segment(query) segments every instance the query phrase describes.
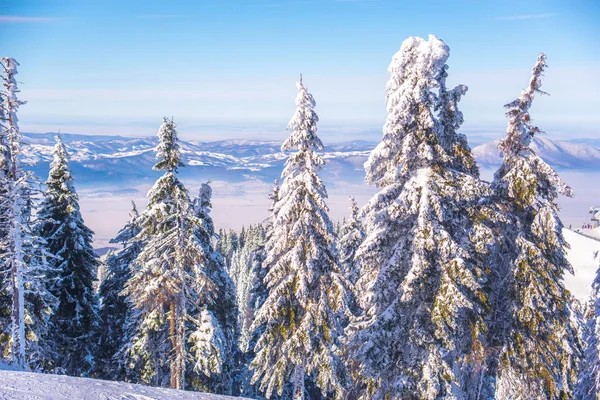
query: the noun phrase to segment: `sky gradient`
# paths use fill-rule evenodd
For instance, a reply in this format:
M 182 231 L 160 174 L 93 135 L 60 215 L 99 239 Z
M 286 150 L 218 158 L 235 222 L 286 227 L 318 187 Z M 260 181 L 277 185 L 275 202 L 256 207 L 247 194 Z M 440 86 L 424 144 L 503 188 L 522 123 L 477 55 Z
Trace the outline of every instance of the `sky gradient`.
M 465 118 L 464 131 L 474 137 L 499 137 L 506 126 L 503 105 L 518 96 L 540 51 L 547 53 L 549 66 L 543 88 L 552 95 L 535 101 L 531 111 L 535 120 L 553 139 L 596 136 L 600 125 L 600 1 L 447 1 L 409 2 L 394 0 L 271 0 L 171 2 L 157 1 L 114 1 L 0 0 L 0 55 L 12 56 L 20 62 L 21 99 L 29 101 L 20 111 L 21 129 L 30 132 L 64 131 L 73 133 L 142 136 L 155 134 L 163 116 L 174 116 L 183 138 L 210 139 L 237 137 L 281 140 L 294 108 L 295 82 L 302 71 L 306 85 L 315 97 L 324 142 L 359 138 L 377 140 L 385 118 L 384 95 L 388 63 L 406 37 L 436 34 L 451 47 L 449 84 L 465 83 L 470 88 L 461 105 Z

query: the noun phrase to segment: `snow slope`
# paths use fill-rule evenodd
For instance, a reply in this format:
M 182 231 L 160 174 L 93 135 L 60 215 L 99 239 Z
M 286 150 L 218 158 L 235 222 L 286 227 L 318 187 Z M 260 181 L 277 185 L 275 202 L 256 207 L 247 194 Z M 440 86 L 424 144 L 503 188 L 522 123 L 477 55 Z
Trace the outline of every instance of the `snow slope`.
M 590 238 L 581 235 L 568 229 L 564 229 L 563 232 L 565 239 L 570 246 L 567 250 L 567 257 L 574 269 L 575 275 L 565 274 L 565 284 L 575 297 L 581 300 L 586 300 L 590 294 L 591 286 L 600 265 L 600 257 L 595 256 L 600 250 L 600 242 Z
M 232 397 L 152 387 L 119 382 L 82 378 L 78 378 L 61 375 L 44 374 L 14 371 L 0 370 L 0 400 L 77 400 L 81 399 L 90 400 L 142 400 L 165 399 L 192 400 L 216 400 L 235 399 Z

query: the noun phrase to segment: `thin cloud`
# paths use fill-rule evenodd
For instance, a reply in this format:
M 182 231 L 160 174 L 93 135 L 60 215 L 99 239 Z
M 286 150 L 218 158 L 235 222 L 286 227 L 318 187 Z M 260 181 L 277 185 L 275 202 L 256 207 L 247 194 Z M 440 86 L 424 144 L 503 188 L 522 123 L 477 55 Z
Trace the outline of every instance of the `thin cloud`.
M 56 21 L 58 18 L 42 17 L 30 17 L 18 16 L 0 15 L 0 23 L 34 23 L 47 22 Z
M 145 19 L 177 19 L 186 17 L 184 15 L 166 14 L 149 14 L 147 15 L 139 15 L 138 18 Z
M 535 14 L 517 15 L 501 17 L 493 18 L 496 20 L 510 21 L 511 20 L 522 20 L 541 19 L 550 18 L 555 16 L 557 14 L 551 13 L 546 13 L 542 14 Z

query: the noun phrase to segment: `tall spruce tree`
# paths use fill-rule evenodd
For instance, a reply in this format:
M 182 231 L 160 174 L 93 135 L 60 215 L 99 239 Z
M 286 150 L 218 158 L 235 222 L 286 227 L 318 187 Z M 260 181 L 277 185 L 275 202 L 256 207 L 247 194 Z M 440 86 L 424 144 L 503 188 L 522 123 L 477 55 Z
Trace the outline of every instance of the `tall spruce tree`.
M 157 385 L 168 385 L 174 388 L 193 388 L 220 393 L 232 393 L 231 371 L 236 344 L 235 305 L 234 293 L 220 257 L 213 249 L 212 240 L 214 233 L 212 221 L 208 215 L 210 204 L 210 187 L 204 184 L 194 205 L 187 190 L 177 177 L 178 168 L 182 166 L 175 122 L 165 119 L 158 133 L 157 162 L 154 168 L 165 172 L 150 190 L 148 206 L 140 216 L 141 233 L 136 237 L 144 241 L 144 246 L 134 263 L 133 274 L 127 283 L 125 292 L 137 310 L 136 332 L 126 346 L 131 364 L 139 366 L 140 380 Z
M 33 232 L 32 209 L 34 205 L 33 174 L 24 170 L 20 159 L 22 151 L 23 139 L 19 129 L 17 113 L 20 105 L 26 103 L 18 99 L 19 90 L 16 79 L 18 63 L 14 59 L 6 57 L 0 59 L 2 70 L 2 87 L 0 98 L 0 167 L 1 188 L 0 193 L 0 207 L 2 211 L 0 218 L 0 272 L 2 276 L 2 300 L 7 300 L 10 295 L 10 324 L 3 326 L 2 340 L 9 344 L 3 353 L 16 368 L 39 369 L 44 363 L 49 351 L 42 337 L 48 329 L 48 320 L 54 300 L 47 291 L 45 279 L 48 268 L 42 241 Z M 8 304 L 1 305 L 4 310 Z
M 73 185 L 73 180 L 68 164 L 68 153 L 61 139 L 57 135 L 53 159 L 46 185 L 46 191 L 38 216 L 43 222 L 39 224 L 37 234 L 47 242 L 47 249 L 51 256 L 50 292 L 58 301 L 58 305 L 50 320 L 52 327 L 49 337 L 53 342 L 56 349 L 54 361 L 54 371 L 76 376 L 88 376 L 93 366 L 93 354 L 94 340 L 93 333 L 97 330 L 99 322 L 98 313 L 98 299 L 93 287 L 99 262 L 92 247 L 93 232 L 85 225 L 80 212 L 78 196 Z
M 450 50 L 441 40 L 431 35 L 428 41 L 414 37 L 405 40 L 390 64 L 386 97 L 388 116 L 383 129 L 383 140 L 371 154 L 365 166 L 368 181 L 381 189 L 364 207 L 366 238 L 355 256 L 362 271 L 356 288 L 364 314 L 348 328 L 353 357 L 360 362 L 361 381 L 357 383 L 363 399 L 411 398 L 430 399 L 466 397 L 466 393 L 461 389 L 461 369 L 469 355 L 481 347 L 483 325 L 482 312 L 484 297 L 481 284 L 483 274 L 475 259 L 469 236 L 474 224 L 470 214 L 478 199 L 485 191 L 485 186 L 479 181 L 469 147 L 457 131 L 463 118 L 455 105 L 467 88 L 460 86 L 449 93 L 445 90 L 446 63 Z
M 564 239 L 556 201 L 559 194 L 572 196 L 572 190 L 530 147 L 532 138 L 542 131 L 532 124 L 529 110 L 536 94 L 541 93 L 541 80 L 546 64 L 546 55 L 540 54 L 533 69 L 529 85 L 516 100 L 506 105 L 508 121 L 507 134 L 498 147 L 503 154 L 503 164 L 494 176 L 492 205 L 506 216 L 506 221 L 499 226 L 498 241 L 490 255 L 490 265 L 494 265 L 491 299 L 494 311 L 490 323 L 491 362 L 488 368 L 493 381 L 497 382 L 496 395 L 500 398 L 517 398 L 524 392 L 531 398 L 572 398 L 579 347 L 569 310 L 570 295 L 563 282 L 564 272 L 573 272 L 564 252 L 568 245 Z
M 123 248 L 108 254 L 105 262 L 107 267 L 106 276 L 99 286 L 100 308 L 99 313 L 102 323 L 97 335 L 96 358 L 95 374 L 104 379 L 122 380 L 126 379 L 125 363 L 118 356 L 118 352 L 128 341 L 131 334 L 131 319 L 133 314 L 132 305 L 123 293 L 127 281 L 131 278 L 133 263 L 143 248 L 143 242 L 136 238 L 141 229 L 139 222 L 139 215 L 136 205 L 132 201 L 132 209 L 130 213 L 130 219 L 127 223 L 109 243 L 120 243 Z
M 260 327 L 262 331 L 255 348 L 256 355 L 251 365 L 254 370 L 253 382 L 259 382 L 268 399 L 276 392 L 281 395 L 287 382 L 293 382 L 293 399 L 304 399 L 306 375 L 310 376 L 324 393 L 333 392 L 340 398 L 344 392 L 344 381 L 341 375 L 342 363 L 335 351 L 342 331 L 341 320 L 345 314 L 348 290 L 338 266 L 332 226 L 325 201 L 328 193 L 317 173 L 325 162 L 317 152 L 323 149 L 323 145 L 317 134 L 317 116 L 314 111 L 315 101 L 301 81 L 297 85 L 299 91 L 296 101 L 297 109 L 288 126 L 292 133 L 282 146 L 283 151 L 298 150 L 289 156 L 282 174 L 283 181 L 274 210 L 272 232 L 266 246 L 267 256 L 264 264 L 267 270 L 265 279 L 269 294 L 258 312 L 253 327 Z

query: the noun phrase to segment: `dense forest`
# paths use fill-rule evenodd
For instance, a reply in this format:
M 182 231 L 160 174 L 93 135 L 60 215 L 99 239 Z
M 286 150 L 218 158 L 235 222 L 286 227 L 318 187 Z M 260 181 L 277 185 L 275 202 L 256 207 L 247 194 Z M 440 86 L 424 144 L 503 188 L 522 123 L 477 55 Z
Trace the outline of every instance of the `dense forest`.
M 129 220 L 111 241 L 120 247 L 100 259 L 93 250 L 93 232 L 85 225 L 69 164 L 69 152 L 58 135 L 49 174 L 43 184 L 22 159 L 23 140 L 18 123 L 18 110 L 22 106 L 16 77 L 19 64 L 10 57 L 1 58 L 2 86 L 0 97 L 0 345 L 2 361 L 22 370 L 90 377 L 262 399 L 599 399 L 600 388 L 600 272 L 593 285 L 589 303 L 581 305 L 566 289 L 562 278 L 573 270 L 567 259 L 557 201 L 559 195 L 572 196 L 572 190 L 530 146 L 532 139 L 543 131 L 533 123 L 529 110 L 542 85 L 547 56 L 539 54 L 526 87 L 515 100 L 506 105 L 507 129 L 497 148 L 504 158 L 491 183 L 482 179 L 465 135 L 459 132 L 464 119 L 459 106 L 468 86 L 447 87 L 449 46 L 434 36 L 407 38 L 392 59 L 384 97 L 387 111 L 382 138 L 365 163 L 365 180 L 379 191 L 362 207 L 350 196 L 348 217 L 338 224 L 329 219 L 326 188 L 318 173 L 326 166 L 317 129 L 316 102 L 300 76 L 295 112 L 288 125 L 289 136 L 282 146 L 288 158 L 270 194 L 269 216 L 263 223 L 217 232 L 212 216 L 210 175 L 197 193 L 190 193 L 177 173 L 184 168 L 174 119 L 162 119 L 154 169 L 162 173 L 148 194 L 148 205 L 141 211 L 133 203 Z

